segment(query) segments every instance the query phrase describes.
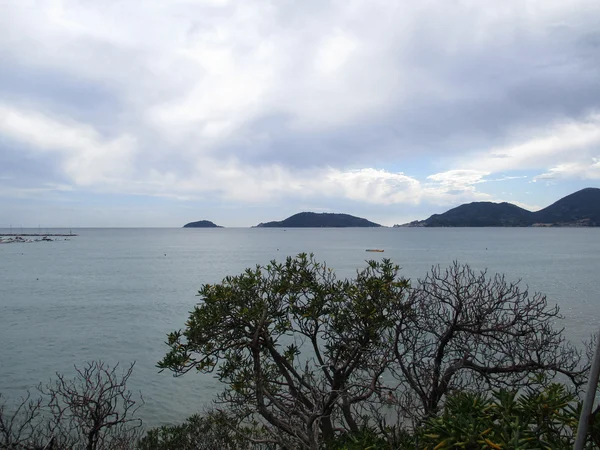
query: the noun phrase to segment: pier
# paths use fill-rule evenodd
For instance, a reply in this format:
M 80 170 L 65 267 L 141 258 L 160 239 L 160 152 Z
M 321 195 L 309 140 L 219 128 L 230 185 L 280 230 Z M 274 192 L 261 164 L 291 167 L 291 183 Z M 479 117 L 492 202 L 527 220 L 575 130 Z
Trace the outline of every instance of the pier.
M 28 237 L 64 237 L 79 236 L 76 234 L 65 234 L 45 233 L 0 233 L 0 236 L 9 237 L 21 237 L 19 236 Z

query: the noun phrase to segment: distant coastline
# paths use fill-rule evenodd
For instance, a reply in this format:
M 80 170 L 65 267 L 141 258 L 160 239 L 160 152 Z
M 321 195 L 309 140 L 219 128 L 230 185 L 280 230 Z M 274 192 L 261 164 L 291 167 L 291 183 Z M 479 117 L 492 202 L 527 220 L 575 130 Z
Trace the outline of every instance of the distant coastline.
M 586 188 L 564 197 L 552 204 L 538 211 L 530 211 L 510 203 L 476 202 L 461 205 L 440 214 L 435 214 L 424 220 L 417 220 L 407 223 L 394 225 L 393 228 L 404 227 L 536 227 L 540 228 L 553 227 L 600 227 L 600 188 Z M 367 228 L 382 227 L 382 225 L 363 218 L 343 213 L 329 213 L 301 212 L 280 220 L 262 222 L 250 228 Z M 208 220 L 200 220 L 185 224 L 183 228 L 224 228 Z
M 585 188 L 561 199 L 540 211 L 532 212 L 510 203 L 475 202 L 461 205 L 442 214 L 434 214 L 427 219 L 394 226 L 395 227 L 596 227 L 600 226 L 600 188 Z

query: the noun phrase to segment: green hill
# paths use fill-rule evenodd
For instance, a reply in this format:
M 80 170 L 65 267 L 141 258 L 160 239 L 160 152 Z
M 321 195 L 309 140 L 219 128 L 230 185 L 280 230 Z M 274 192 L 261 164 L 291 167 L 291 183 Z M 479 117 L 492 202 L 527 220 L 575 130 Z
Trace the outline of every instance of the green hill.
M 584 226 L 586 221 L 588 226 L 600 226 L 600 189 L 596 188 L 587 188 L 569 195 L 561 199 L 549 206 L 534 213 L 535 223 L 554 224 L 573 224 L 580 223 Z
M 531 224 L 531 212 L 510 203 L 474 202 L 475 203 L 465 204 L 450 210 L 443 214 L 435 214 L 426 220 L 428 227 L 450 226 L 481 227 L 490 226 L 527 226 Z
M 223 227 L 217 225 L 210 221 L 206 220 L 200 220 L 202 221 L 191 222 L 184 225 L 183 228 L 221 228 Z
M 401 226 L 414 227 L 514 227 L 539 226 L 600 226 L 600 188 L 585 188 L 561 199 L 549 206 L 537 212 L 531 212 L 510 203 L 475 202 L 461 205 L 441 214 L 435 214 L 423 221 L 415 221 Z
M 282 227 L 286 228 L 303 227 L 309 228 L 328 227 L 380 227 L 381 225 L 367 220 L 367 219 L 357 217 L 346 214 L 327 213 L 301 212 L 281 221 L 274 221 L 258 224 L 257 227 Z

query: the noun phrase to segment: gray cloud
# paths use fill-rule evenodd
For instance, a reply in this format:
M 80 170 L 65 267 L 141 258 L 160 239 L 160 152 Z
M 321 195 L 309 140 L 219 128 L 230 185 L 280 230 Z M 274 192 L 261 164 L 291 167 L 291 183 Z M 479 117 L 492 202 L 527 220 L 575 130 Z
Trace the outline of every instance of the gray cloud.
M 332 1 L 235 3 L 224 0 L 159 2 L 110 1 L 97 4 L 81 1 L 47 3 L 24 0 L 6 7 L 0 22 L 0 128 L 0 153 L 5 163 L 0 175 L 18 178 L 28 185 L 70 186 L 91 191 L 204 199 L 216 194 L 225 201 L 262 202 L 285 197 L 299 201 L 326 188 L 333 199 L 371 204 L 430 202 L 449 203 L 467 199 L 494 198 L 464 175 L 466 169 L 477 175 L 527 170 L 540 179 L 597 178 L 596 114 L 600 107 L 600 31 L 600 4 L 590 0 L 567 2 L 438 2 Z M 582 130 L 588 138 L 584 147 L 574 141 L 569 126 Z M 559 135 L 560 142 L 548 148 L 542 141 Z M 515 157 L 525 147 L 531 157 Z

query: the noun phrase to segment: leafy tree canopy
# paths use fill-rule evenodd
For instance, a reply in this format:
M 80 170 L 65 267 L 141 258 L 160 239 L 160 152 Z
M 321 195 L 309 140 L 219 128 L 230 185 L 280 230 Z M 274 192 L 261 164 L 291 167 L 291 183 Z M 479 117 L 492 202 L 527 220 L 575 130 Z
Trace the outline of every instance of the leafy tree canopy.
M 227 277 L 219 284 L 202 286 L 199 294 L 201 300 L 192 311 L 184 329 L 168 334 L 169 351 L 158 366 L 180 376 L 192 370 L 215 374 L 225 387 L 217 401 L 232 419 L 230 425 L 251 442 L 266 444 L 274 443 L 285 448 L 317 449 L 324 443 L 329 445 L 341 435 L 357 435 L 378 425 L 381 436 L 386 434 L 390 417 L 396 417 L 397 426 L 416 425 L 436 415 L 450 394 L 456 391 L 484 392 L 491 389 L 527 386 L 528 377 L 536 373 L 563 374 L 577 387 L 586 368 L 580 368 L 580 353 L 566 343 L 555 323 L 560 317 L 557 307 L 549 305 L 545 296 L 537 293 L 531 295 L 517 283 L 509 282 L 502 276 L 473 271 L 469 266 L 455 263 L 445 270 L 436 265 L 425 278 L 412 283 L 400 276 L 398 267 L 389 260 L 371 261 L 351 279 L 340 280 L 327 265 L 316 261 L 312 255 L 301 254 L 296 257 L 247 270 L 240 275 Z

